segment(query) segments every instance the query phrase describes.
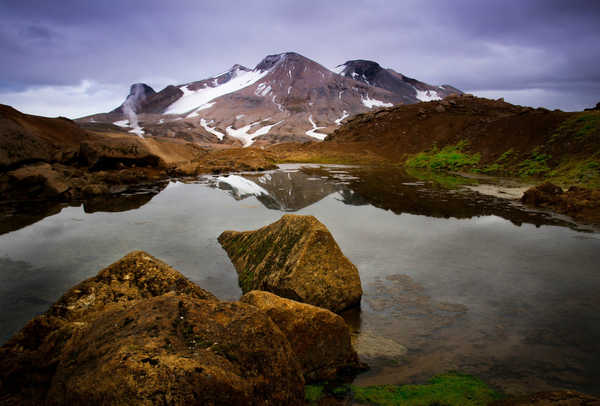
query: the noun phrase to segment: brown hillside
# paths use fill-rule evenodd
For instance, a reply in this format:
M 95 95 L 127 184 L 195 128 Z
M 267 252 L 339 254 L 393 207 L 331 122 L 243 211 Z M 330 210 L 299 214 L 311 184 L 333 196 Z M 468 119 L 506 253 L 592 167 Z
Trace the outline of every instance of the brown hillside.
M 483 163 L 492 161 L 511 147 L 518 152 L 528 152 L 545 143 L 559 125 L 574 114 L 512 105 L 501 100 L 492 100 L 467 96 L 451 97 L 441 101 L 399 106 L 356 116 L 332 134 L 327 140 L 339 143 L 368 143 L 372 149 L 388 159 L 397 160 L 408 154 L 414 154 L 428 149 L 435 145 L 441 148 L 447 145 L 453 145 L 463 140 L 469 141 L 472 152 L 480 152 Z M 569 144 L 556 145 L 552 152 L 559 154 L 578 151 L 579 145 Z

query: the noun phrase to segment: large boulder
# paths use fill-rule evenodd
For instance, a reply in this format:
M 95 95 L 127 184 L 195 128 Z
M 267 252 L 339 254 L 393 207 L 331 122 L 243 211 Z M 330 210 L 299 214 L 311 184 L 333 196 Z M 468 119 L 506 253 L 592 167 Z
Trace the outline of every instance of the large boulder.
M 242 296 L 240 301 L 257 307 L 268 315 L 283 332 L 287 337 L 295 354 L 301 365 L 304 377 L 307 382 L 331 380 L 340 375 L 351 373 L 364 367 L 359 363 L 356 351 L 352 348 L 349 328 L 342 317 L 328 310 L 280 297 L 271 293 L 262 291 L 251 291 Z
M 102 312 L 108 307 L 126 308 L 133 301 L 162 295 L 171 292 L 203 300 L 218 301 L 214 295 L 190 281 L 179 272 L 160 260 L 143 251 L 134 251 L 99 272 L 97 276 L 87 279 L 69 290 L 45 314 L 70 321 L 88 320 L 98 312 Z
M 253 290 L 261 290 L 273 292 L 279 296 L 314 305 L 338 312 L 359 304 L 362 296 L 361 282 L 357 268 L 345 257 L 328 229 L 313 216 L 285 215 L 279 221 L 255 231 L 240 232 L 226 231 L 219 236 L 218 240 L 227 252 L 239 275 L 239 283 L 244 293 Z
M 303 398 L 303 380 L 299 364 L 285 336 L 270 318 L 256 308 L 247 304 L 219 302 L 212 294 L 198 287 L 178 272 L 145 252 L 138 251 L 130 254 L 70 290 L 45 313 L 33 319 L 0 349 L 0 404 L 30 405 L 45 404 L 117 404 L 165 405 L 186 404 L 240 405 L 251 404 L 300 404 Z
M 246 304 L 205 301 L 172 293 L 140 301 L 125 310 L 106 311 L 91 324 L 76 331 L 61 353 L 47 397 L 48 404 L 89 405 L 256 405 L 303 405 L 304 385 L 299 366 L 286 338 L 267 316 L 254 307 Z

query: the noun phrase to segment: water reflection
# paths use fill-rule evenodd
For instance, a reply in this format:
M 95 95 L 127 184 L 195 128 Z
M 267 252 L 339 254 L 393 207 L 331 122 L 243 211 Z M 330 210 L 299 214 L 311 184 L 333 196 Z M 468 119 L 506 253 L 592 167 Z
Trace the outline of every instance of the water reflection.
M 223 230 L 253 230 L 280 219 L 282 210 L 314 215 L 327 226 L 346 255 L 359 269 L 364 292 L 362 308 L 343 314 L 353 330 L 353 341 L 373 369 L 356 380 L 359 384 L 396 383 L 427 380 L 432 375 L 455 369 L 482 376 L 494 385 L 513 392 L 552 389 L 564 387 L 598 394 L 600 377 L 600 302 L 597 293 L 600 288 L 600 235 L 550 225 L 564 224 L 549 215 L 530 212 L 513 203 L 458 188 L 454 180 L 390 170 L 343 167 L 313 167 L 285 166 L 280 171 L 189 179 L 142 193 L 86 203 L 82 208 L 52 203 L 38 213 L 25 210 L 2 214 L 12 222 L 2 222 L 6 233 L 0 237 L 0 342 L 22 326 L 25 322 L 56 300 L 64 291 L 134 249 L 143 249 L 168 263 L 195 282 L 225 300 L 235 300 L 241 295 L 235 270 L 216 239 Z
M 165 189 L 169 182 L 164 181 L 152 185 L 140 186 L 129 190 L 125 193 L 96 196 L 80 201 L 64 202 L 48 200 L 18 201 L 0 202 L 0 235 L 21 229 L 42 220 L 47 217 L 58 214 L 65 208 L 83 206 L 85 213 L 106 212 L 119 212 L 137 209 L 148 203 L 152 198 Z
M 209 178 L 209 184 L 220 189 L 228 191 L 231 196 L 240 201 L 253 195 L 268 209 L 283 211 L 296 211 L 316 203 L 332 193 L 339 192 L 345 189 L 344 185 L 327 177 L 316 177 L 306 173 L 302 170 L 292 166 L 280 171 L 271 171 L 260 174 L 250 173 Z
M 265 172 L 261 174 L 245 173 L 226 176 L 207 177 L 208 185 L 227 191 L 236 201 L 254 197 L 268 209 L 283 211 L 297 211 L 305 208 L 336 192 L 338 199 L 345 204 L 357 206 L 368 205 L 391 211 L 398 215 L 405 213 L 440 218 L 468 219 L 473 217 L 496 216 L 507 219 L 517 226 L 523 224 L 576 226 L 571 223 L 548 214 L 529 210 L 519 204 L 496 197 L 483 195 L 464 188 L 460 188 L 461 184 L 469 184 L 473 180 L 447 175 L 432 176 L 430 173 L 406 172 L 400 169 L 376 168 L 282 165 L 282 170 Z

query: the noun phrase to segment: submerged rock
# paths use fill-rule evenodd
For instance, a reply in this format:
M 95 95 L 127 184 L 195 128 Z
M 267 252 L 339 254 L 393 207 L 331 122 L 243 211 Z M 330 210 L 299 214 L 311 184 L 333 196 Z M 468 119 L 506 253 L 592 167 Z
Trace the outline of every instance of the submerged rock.
M 343 254 L 328 229 L 313 216 L 285 215 L 278 221 L 255 231 L 240 232 L 226 231 L 221 234 L 218 240 L 227 252 L 238 272 L 240 286 L 245 293 L 251 290 L 265 290 L 287 298 L 325 308 L 337 312 L 359 304 L 362 296 L 362 290 L 358 270 Z
M 267 315 L 247 304 L 219 302 L 215 296 L 192 283 L 171 267 L 141 250 L 130 254 L 70 290 L 44 314 L 33 319 L 0 349 L 0 404 L 36 405 L 41 404 L 130 404 L 153 405 L 198 404 L 231 405 L 270 404 L 275 405 L 302 404 L 304 382 L 299 364 L 286 337 Z
M 357 354 L 352 347 L 349 328 L 342 317 L 328 310 L 280 297 L 271 293 L 262 291 L 252 291 L 243 295 L 240 301 L 257 307 L 268 315 L 283 332 L 287 337 L 301 365 L 306 382 L 331 380 L 342 374 L 351 373 L 364 367 L 359 363 Z

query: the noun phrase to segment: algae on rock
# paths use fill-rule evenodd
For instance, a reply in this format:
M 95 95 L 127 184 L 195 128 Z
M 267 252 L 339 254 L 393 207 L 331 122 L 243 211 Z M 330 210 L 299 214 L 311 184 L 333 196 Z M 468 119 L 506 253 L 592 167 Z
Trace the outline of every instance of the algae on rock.
M 366 368 L 359 361 L 356 351 L 352 347 L 349 327 L 342 317 L 328 310 L 311 305 L 280 297 L 272 293 L 254 290 L 245 294 L 239 301 L 255 306 L 268 315 L 287 337 L 293 350 L 301 365 L 304 377 L 307 382 L 334 380 L 340 375 L 352 374 Z
M 230 257 L 239 275 L 239 283 L 244 293 L 253 290 L 262 290 L 271 292 L 283 297 L 339 312 L 359 304 L 362 296 L 362 290 L 358 270 L 344 255 L 327 228 L 313 216 L 284 215 L 279 221 L 258 230 L 245 232 L 225 231 L 219 237 L 219 241 Z

